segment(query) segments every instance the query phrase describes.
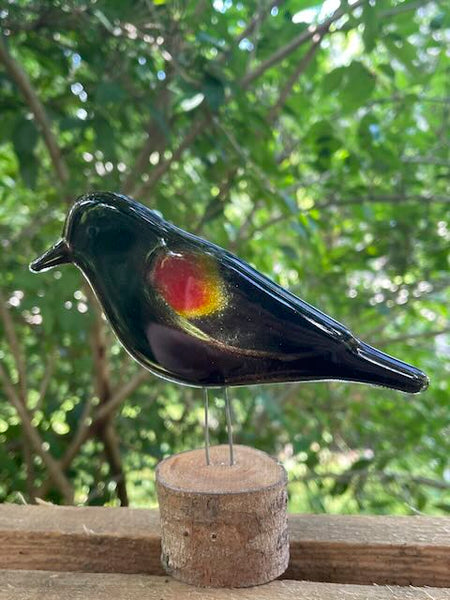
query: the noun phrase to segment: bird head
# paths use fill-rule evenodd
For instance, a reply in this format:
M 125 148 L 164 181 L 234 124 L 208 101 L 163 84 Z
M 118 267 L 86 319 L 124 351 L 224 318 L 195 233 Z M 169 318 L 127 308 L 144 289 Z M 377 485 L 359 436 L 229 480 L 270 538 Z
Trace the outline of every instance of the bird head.
M 135 246 L 139 237 L 139 227 L 145 225 L 146 250 L 151 249 L 153 241 L 155 247 L 160 245 L 165 223 L 157 214 L 143 207 L 125 196 L 107 192 L 84 195 L 77 199 L 67 217 L 64 227 L 62 237 L 48 250 L 30 264 L 30 269 L 34 272 L 43 271 L 65 263 L 74 263 L 82 268 L 87 266 L 89 262 L 103 256 L 127 253 Z

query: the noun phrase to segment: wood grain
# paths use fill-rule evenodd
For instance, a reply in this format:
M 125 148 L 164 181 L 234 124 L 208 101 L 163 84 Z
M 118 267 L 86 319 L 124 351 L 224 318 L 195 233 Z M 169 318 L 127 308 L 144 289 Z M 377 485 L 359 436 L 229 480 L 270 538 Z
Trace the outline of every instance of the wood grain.
M 368 516 L 290 515 L 289 522 L 291 560 L 288 571 L 283 578 L 350 583 L 450 587 L 450 517 L 400 517 Z M 21 506 L 0 505 L 0 569 L 38 569 L 60 571 L 163 574 L 160 558 L 159 512 L 150 510 L 121 508 Z
M 335 584 L 289 581 L 279 581 L 248 589 L 214 589 L 196 588 L 165 577 L 134 575 L 77 573 L 30 571 L 0 571 L 0 600 L 105 600 L 450 600 L 450 589 L 426 588 L 408 588 Z
M 295 579 L 349 583 L 366 583 L 410 585 L 450 586 L 450 517 L 418 517 L 322 515 L 291 515 L 289 526 L 291 541 L 291 558 L 289 568 L 284 577 Z
M 219 445 L 210 447 L 210 453 L 211 465 L 206 465 L 204 449 L 192 450 L 173 455 L 159 463 L 156 470 L 156 480 L 166 487 L 176 491 L 188 493 L 195 492 L 209 494 L 226 494 L 256 492 L 275 486 L 286 485 L 287 481 L 287 475 L 284 469 L 276 460 L 265 453 L 247 446 L 239 445 L 234 445 L 235 462 L 231 468 L 229 464 L 229 445 Z

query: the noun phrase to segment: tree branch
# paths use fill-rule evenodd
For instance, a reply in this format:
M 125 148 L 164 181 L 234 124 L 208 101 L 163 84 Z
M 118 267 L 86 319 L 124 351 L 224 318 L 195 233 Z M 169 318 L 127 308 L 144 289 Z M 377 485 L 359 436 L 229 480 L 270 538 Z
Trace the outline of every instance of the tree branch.
M 247 237 L 248 230 L 252 224 L 255 215 L 258 210 L 261 206 L 261 201 L 257 200 L 253 204 L 250 210 L 245 219 L 240 227 L 235 239 L 231 243 L 229 248 L 231 252 L 236 251 L 241 241 Z
M 295 84 L 307 68 L 311 62 L 320 46 L 321 41 L 326 31 L 320 34 L 319 35 L 319 39 L 313 42 L 308 50 L 299 62 L 297 67 L 286 82 L 281 91 L 277 101 L 270 110 L 268 117 L 269 122 L 273 123 L 285 104 Z
M 260 77 L 263 73 L 285 58 L 305 43 L 316 35 L 320 35 L 328 30 L 333 23 L 347 13 L 346 9 L 340 7 L 326 20 L 320 25 L 310 27 L 302 32 L 276 51 L 268 58 L 253 70 L 247 73 L 240 81 L 240 86 L 246 88 L 256 79 Z M 354 10 L 369 0 L 359 0 L 349 7 L 350 11 Z
M 115 432 L 113 420 L 114 413 L 112 410 L 106 419 L 97 422 L 95 429 L 96 434 L 102 442 L 109 467 L 111 475 L 117 482 L 117 493 L 122 506 L 128 506 L 129 502 L 127 493 L 125 475 L 123 471 L 121 459 L 118 439 Z M 104 326 L 99 308 L 95 303 L 94 307 L 95 313 L 95 319 L 92 331 L 92 350 L 94 362 L 94 373 L 96 393 L 100 401 L 100 406 L 109 402 L 111 396 L 111 392 Z
M 35 484 L 35 472 L 33 460 L 33 454 L 28 439 L 24 436 L 21 441 L 22 443 L 23 460 L 24 460 L 26 471 L 26 488 L 29 500 L 34 503 L 36 495 Z
M 197 225 L 193 230 L 196 234 L 200 234 L 207 222 L 214 219 L 220 215 L 224 208 L 228 194 L 232 186 L 237 173 L 239 169 L 239 165 L 232 167 L 228 170 L 224 179 L 219 188 L 218 192 L 205 207 L 203 214 Z
M 380 13 L 379 18 L 389 18 L 394 17 L 399 14 L 403 14 L 404 12 L 408 12 L 422 7 L 429 3 L 432 0 L 417 0 L 416 2 L 412 2 L 404 3 L 390 9 L 385 10 Z
M 337 208 L 359 204 L 364 204 L 365 202 L 374 203 L 391 203 L 412 202 L 443 203 L 445 204 L 450 203 L 450 197 L 442 196 L 431 196 L 431 197 L 419 195 L 392 195 L 369 196 L 362 198 L 352 198 L 341 201 L 335 200 L 331 200 L 324 203 L 316 203 L 313 208 L 321 210 L 331 208 Z M 281 213 L 273 217 L 261 225 L 250 230 L 247 238 L 251 237 L 256 233 L 260 233 L 273 226 L 287 220 L 294 218 L 296 215 L 292 213 Z M 300 185 L 295 188 L 289 187 L 290 192 L 304 185 Z M 299 214 L 306 212 L 299 209 Z
M 367 476 L 374 476 L 383 481 L 389 481 L 404 480 L 429 487 L 442 490 L 446 490 L 450 489 L 450 483 L 443 480 L 435 480 L 430 478 L 418 476 L 413 476 L 406 474 L 388 472 L 367 468 L 362 469 L 348 470 L 342 473 L 327 472 L 323 473 L 312 472 L 300 477 L 295 477 L 292 481 L 304 482 L 328 479 L 332 479 L 341 482 L 350 482 L 354 477 Z
M 316 52 L 319 47 L 325 31 L 314 41 L 310 48 L 302 58 L 297 67 L 287 81 L 281 92 L 277 101 L 270 111 L 268 118 L 269 123 L 273 123 L 276 119 L 283 107 L 296 82 L 309 65 Z M 230 191 L 238 166 L 230 171 L 227 179 L 221 187 L 218 195 L 210 202 L 205 210 L 204 214 L 195 231 L 200 231 L 209 218 L 214 218 L 223 209 L 224 201 L 224 196 Z M 231 250 L 244 238 L 251 224 L 259 204 L 255 203 L 253 207 L 239 231 L 238 236 L 232 246 Z M 232 145 L 236 150 L 236 142 Z
M 55 136 L 52 131 L 51 125 L 44 108 L 35 91 L 26 73 L 19 64 L 9 53 L 6 46 L 4 38 L 0 34 L 0 61 L 4 64 L 6 69 L 10 76 L 14 81 L 24 97 L 34 116 L 37 124 L 41 131 L 48 150 L 56 173 L 61 184 L 65 184 L 69 178 L 69 173 Z
M 44 373 L 39 390 L 39 395 L 38 400 L 36 405 L 37 409 L 42 409 L 49 384 L 51 380 L 56 364 L 56 357 L 54 352 L 52 352 L 47 360 L 47 362 Z
M 63 471 L 48 451 L 44 449 L 44 444 L 38 432 L 33 425 L 27 405 L 26 367 L 24 357 L 17 338 L 11 316 L 7 308 L 3 295 L 0 290 L 0 317 L 4 325 L 6 337 L 9 343 L 10 349 L 15 361 L 19 376 L 19 394 L 16 390 L 8 375 L 0 364 L 0 378 L 10 401 L 16 410 L 20 418 L 24 434 L 23 447 L 25 462 L 27 466 L 27 485 L 30 495 L 34 489 L 34 485 L 32 481 L 34 471 L 31 450 L 31 446 L 41 458 L 48 470 L 50 477 L 62 494 L 67 504 L 73 503 L 73 490 Z M 45 389 L 41 385 L 41 392 Z
M 339 8 L 332 16 L 319 26 L 312 27 L 302 33 L 276 52 L 253 71 L 249 71 L 239 83 L 238 86 L 246 88 L 256 79 L 262 75 L 266 70 L 287 56 L 303 44 L 316 36 L 323 36 L 328 30 L 333 23 L 346 13 L 344 9 Z M 207 128 L 210 121 L 209 115 L 206 117 L 197 117 L 194 121 L 178 147 L 173 153 L 170 159 L 166 159 L 153 168 L 147 181 L 142 183 L 139 187 L 135 188 L 134 193 L 138 197 L 142 194 L 149 193 L 160 179 L 168 172 L 172 164 L 180 159 L 184 151 L 189 147 L 199 134 Z M 369 0 L 359 0 L 350 7 L 351 11 Z M 225 103 L 229 102 L 233 96 L 229 93 L 225 99 Z
M 92 402 L 88 401 L 85 406 L 76 432 L 60 463 L 62 469 L 67 470 L 71 465 L 84 443 L 94 435 L 95 435 L 99 424 L 105 422 L 118 408 L 149 376 L 148 371 L 142 369 L 124 385 L 112 394 L 108 402 L 100 406 L 91 420 L 90 416 L 92 411 Z M 46 481 L 42 485 L 37 493 L 38 497 L 45 497 L 48 492 L 50 482 Z M 154 397 L 151 401 L 155 401 Z
M 283 0 L 276 0 L 272 2 L 269 2 L 267 7 L 263 7 L 253 18 L 244 30 L 236 37 L 235 44 L 238 45 L 244 39 L 251 35 L 255 29 L 259 28 L 263 22 L 274 8 L 278 7 L 285 2 Z
M 110 387 L 107 365 L 102 363 L 106 350 L 101 329 L 103 325 L 98 308 L 96 306 L 97 314 L 92 334 L 93 353 L 95 366 L 97 394 L 99 395 L 100 404 L 91 420 L 91 415 L 93 408 L 92 401 L 87 401 L 74 436 L 59 464 L 63 471 L 67 470 L 85 442 L 93 436 L 98 435 L 104 444 L 105 451 L 110 467 L 113 478 L 118 484 L 118 495 L 123 506 L 128 501 L 125 478 L 123 472 L 121 462 L 117 460 L 120 455 L 117 437 L 114 432 L 107 429 L 116 411 L 126 398 L 134 392 L 149 375 L 148 371 L 142 369 L 126 383 L 112 394 Z M 45 497 L 49 489 L 49 481 L 42 484 L 37 494 L 41 497 Z M 96 302 L 89 290 L 91 301 Z
M 73 490 L 71 485 L 64 474 L 58 462 L 54 460 L 50 453 L 45 449 L 44 444 L 38 432 L 34 427 L 27 409 L 15 389 L 2 365 L 0 363 L 0 377 L 7 396 L 19 415 L 25 436 L 29 441 L 34 450 L 41 458 L 48 470 L 50 477 L 61 492 L 67 504 L 73 504 Z
M 290 219 L 296 216 L 292 214 L 287 214 L 282 213 L 273 217 L 258 227 L 255 227 L 250 230 L 247 239 L 253 237 L 256 233 L 260 233 L 273 226 L 279 223 Z
M 92 423 L 91 414 L 93 407 L 91 399 L 88 399 L 85 404 L 78 424 L 78 427 L 72 440 L 60 462 L 62 470 L 66 470 L 69 468 L 85 441 L 94 433 L 94 429 L 89 429 Z M 46 495 L 46 489 L 44 493 L 41 487 L 40 493 L 44 496 Z
M 178 147 L 172 154 L 171 158 L 165 160 L 161 160 L 159 164 L 153 168 L 147 181 L 142 183 L 135 191 L 136 196 L 138 197 L 142 194 L 146 194 L 150 192 L 161 178 L 170 168 L 172 164 L 180 159 L 185 149 L 187 149 L 196 138 L 198 134 L 202 132 L 206 129 L 209 122 L 209 117 L 198 117 L 192 122 L 191 126 Z
M 443 166 L 449 168 L 449 162 L 448 160 L 436 158 L 428 156 L 417 156 L 411 157 L 405 156 L 401 158 L 402 162 L 406 163 L 415 164 L 421 164 L 437 166 Z
M 95 415 L 93 423 L 102 421 L 109 417 L 132 393 L 138 389 L 143 382 L 148 379 L 150 375 L 148 371 L 142 368 L 131 378 L 131 379 L 114 393 L 111 396 L 108 402 L 99 407 Z
M 164 133 L 159 122 L 153 117 L 147 129 L 147 136 L 138 155 L 134 164 L 133 168 L 128 175 L 122 187 L 124 194 L 133 195 L 133 191 L 137 184 L 142 174 L 146 169 L 148 165 L 150 155 L 156 151 L 161 151 L 164 143 Z
M 156 105 L 154 110 L 156 114 L 152 118 L 147 129 L 147 136 L 138 155 L 134 164 L 123 185 L 123 190 L 125 194 L 133 195 L 141 176 L 145 171 L 148 165 L 150 155 L 156 151 L 162 152 L 167 135 L 163 125 L 162 120 L 167 120 L 170 93 L 168 85 L 172 78 L 172 71 L 169 71 L 166 75 L 163 86 L 157 98 Z
M 125 474 L 123 468 L 120 450 L 120 445 L 113 421 L 109 420 L 101 431 L 101 438 L 103 442 L 104 450 L 105 454 L 112 478 L 116 483 L 117 487 L 117 497 L 119 498 L 121 506 L 129 506 L 129 502 Z
M 332 199 L 326 202 L 317 204 L 313 207 L 320 209 L 347 206 L 358 204 L 362 204 L 366 202 L 373 203 L 390 203 L 394 204 L 413 201 L 413 202 L 440 203 L 450 203 L 450 197 L 444 196 L 429 196 L 417 194 L 405 195 L 407 194 L 384 194 L 374 195 L 370 194 L 364 197 L 360 197 L 348 198 L 344 200 L 338 200 Z
M 26 369 L 25 362 L 21 348 L 15 331 L 10 312 L 6 307 L 6 301 L 1 291 L 0 292 L 0 318 L 3 323 L 7 340 L 17 368 L 20 393 L 20 398 L 25 405 L 27 396 Z
M 432 338 L 450 333 L 450 326 L 442 329 L 436 330 L 431 330 L 419 333 L 406 334 L 390 338 L 391 339 L 381 339 L 373 343 L 379 347 L 384 347 L 394 343 L 400 343 L 418 339 L 422 340 Z
M 90 416 L 92 405 L 89 401 L 86 406 L 79 424 L 78 429 L 73 439 L 71 444 L 66 451 L 61 461 L 61 467 L 65 470 L 70 466 L 73 460 L 82 446 L 95 432 L 98 425 L 110 417 L 124 401 L 124 400 L 134 392 L 150 374 L 142 368 L 137 374 L 111 396 L 109 400 L 98 408 L 91 421 Z

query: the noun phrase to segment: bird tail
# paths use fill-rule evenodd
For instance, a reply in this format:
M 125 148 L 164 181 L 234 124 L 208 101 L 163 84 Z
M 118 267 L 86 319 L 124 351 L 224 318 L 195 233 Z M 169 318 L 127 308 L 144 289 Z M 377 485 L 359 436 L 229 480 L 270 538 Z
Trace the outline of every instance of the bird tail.
M 363 342 L 358 341 L 357 346 L 353 351 L 350 358 L 347 354 L 346 366 L 348 370 L 346 379 L 387 387 L 409 393 L 417 393 L 428 388 L 429 380 L 426 374 L 420 370 L 412 366 L 378 350 Z

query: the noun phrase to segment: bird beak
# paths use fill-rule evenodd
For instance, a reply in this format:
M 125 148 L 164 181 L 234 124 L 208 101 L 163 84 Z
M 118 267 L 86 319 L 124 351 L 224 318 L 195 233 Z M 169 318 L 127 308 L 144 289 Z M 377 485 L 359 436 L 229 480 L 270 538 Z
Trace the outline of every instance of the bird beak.
M 30 265 L 30 270 L 33 272 L 38 272 L 49 269 L 58 265 L 71 262 L 71 256 L 69 248 L 65 240 L 61 239 L 41 256 L 34 260 Z

